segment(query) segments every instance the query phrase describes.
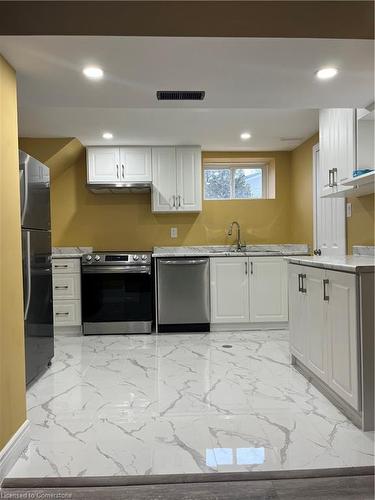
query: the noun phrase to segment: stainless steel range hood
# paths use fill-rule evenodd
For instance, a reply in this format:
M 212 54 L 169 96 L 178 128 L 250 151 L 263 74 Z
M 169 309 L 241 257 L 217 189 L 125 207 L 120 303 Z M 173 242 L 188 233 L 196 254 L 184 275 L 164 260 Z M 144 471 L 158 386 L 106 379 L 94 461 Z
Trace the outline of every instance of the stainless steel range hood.
M 113 183 L 103 184 L 87 183 L 87 188 L 92 192 L 96 194 L 114 194 L 137 193 L 146 193 L 151 191 L 151 182 L 125 182 L 121 183 Z

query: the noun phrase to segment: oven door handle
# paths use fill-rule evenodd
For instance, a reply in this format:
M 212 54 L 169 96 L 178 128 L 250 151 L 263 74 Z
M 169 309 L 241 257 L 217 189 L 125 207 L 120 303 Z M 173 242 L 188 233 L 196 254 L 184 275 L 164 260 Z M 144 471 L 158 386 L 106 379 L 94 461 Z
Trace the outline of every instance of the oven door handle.
M 85 274 L 151 274 L 151 266 L 133 266 L 135 267 L 130 266 L 124 267 L 126 266 L 82 266 L 82 273 Z

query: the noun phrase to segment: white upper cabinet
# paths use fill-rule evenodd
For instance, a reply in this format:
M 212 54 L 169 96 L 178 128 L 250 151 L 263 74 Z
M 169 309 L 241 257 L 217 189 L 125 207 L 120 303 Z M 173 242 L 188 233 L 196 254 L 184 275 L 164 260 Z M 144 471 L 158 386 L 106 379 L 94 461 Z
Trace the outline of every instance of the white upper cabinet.
M 87 150 L 87 165 L 88 177 L 87 179 L 89 183 L 106 184 L 116 183 L 129 181 L 138 182 L 151 182 L 151 148 L 147 147 L 89 147 Z
M 211 323 L 243 323 L 249 321 L 249 297 L 248 274 L 248 257 L 219 257 L 210 259 L 211 300 Z
M 176 210 L 176 157 L 175 148 L 167 147 L 152 148 L 152 208 L 153 212 L 168 212 Z
M 250 280 L 250 322 L 268 322 L 277 321 L 284 322 L 288 321 L 287 263 L 281 258 L 265 257 L 249 258 Z
M 102 184 L 119 182 L 121 173 L 120 170 L 120 155 L 119 148 L 105 147 L 91 147 L 87 149 L 87 179 L 89 183 L 93 183 Z
M 331 196 L 349 189 L 342 184 L 347 180 L 352 178 L 352 174 L 355 167 L 355 149 L 356 109 L 322 109 L 319 115 L 319 133 L 320 155 L 321 181 L 320 191 L 322 196 Z
M 151 173 L 151 148 L 147 147 L 120 147 L 120 159 L 122 180 L 128 181 L 145 182 L 151 182 L 152 178 Z
M 199 147 L 156 147 L 152 149 L 152 179 L 153 183 L 152 206 L 153 212 L 196 212 L 201 211 L 202 207 L 201 194 L 201 151 Z
M 201 184 L 201 152 L 199 148 L 183 147 L 178 147 L 176 150 L 177 172 L 177 200 L 176 204 L 179 211 L 201 211 L 202 207 Z

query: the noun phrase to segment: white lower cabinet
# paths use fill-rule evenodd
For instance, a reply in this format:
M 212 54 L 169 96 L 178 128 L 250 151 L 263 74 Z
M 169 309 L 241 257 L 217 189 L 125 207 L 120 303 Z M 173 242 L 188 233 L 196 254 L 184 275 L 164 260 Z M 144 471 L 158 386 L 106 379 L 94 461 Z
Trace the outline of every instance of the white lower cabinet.
M 291 353 L 321 380 L 327 384 L 335 393 L 357 410 L 360 408 L 359 393 L 359 373 L 357 315 L 356 275 L 342 272 L 289 264 L 289 313 L 290 345 Z
M 59 301 L 54 304 L 54 323 L 55 327 L 63 326 L 66 327 L 77 326 L 81 325 L 81 306 L 80 301 L 74 300 L 69 301 Z
M 327 337 L 325 332 L 327 317 L 327 303 L 324 299 L 324 285 L 320 269 L 308 268 L 302 276 L 303 289 L 302 293 L 305 297 L 306 302 L 306 306 L 303 326 L 306 330 L 306 361 L 307 367 L 324 381 L 327 382 L 328 378 L 327 369 Z
M 287 266 L 282 257 L 257 257 L 253 258 L 243 257 L 218 257 L 210 259 L 211 273 L 211 323 L 261 323 L 284 322 L 288 321 Z
M 359 366 L 358 359 L 359 351 L 357 329 L 356 284 L 356 275 L 332 271 L 327 271 L 329 303 L 327 324 L 329 331 L 328 357 L 330 361 L 328 367 L 328 376 L 329 384 L 335 392 L 355 408 L 358 408 L 359 392 L 358 388 L 359 380 Z
M 306 295 L 301 292 L 301 281 L 302 267 L 300 266 L 295 265 L 289 266 L 288 277 L 289 312 L 290 352 L 296 357 L 306 364 L 307 342 L 307 337 L 306 320 L 308 309 Z
M 54 258 L 52 263 L 53 275 L 53 310 L 55 331 L 67 331 L 62 329 L 58 330 L 55 328 L 66 327 L 70 330 L 74 329 L 79 331 L 81 326 L 81 278 L 80 259 L 76 258 Z
M 263 323 L 266 322 L 284 322 L 288 321 L 288 304 L 287 281 L 287 264 L 282 258 L 264 257 L 249 258 L 249 263 L 250 273 L 249 277 L 250 299 L 249 305 L 250 309 L 250 321 Z
M 249 301 L 248 268 L 249 265 L 247 257 L 220 257 L 220 258 L 210 258 L 211 299 L 211 323 L 241 323 L 249 321 Z

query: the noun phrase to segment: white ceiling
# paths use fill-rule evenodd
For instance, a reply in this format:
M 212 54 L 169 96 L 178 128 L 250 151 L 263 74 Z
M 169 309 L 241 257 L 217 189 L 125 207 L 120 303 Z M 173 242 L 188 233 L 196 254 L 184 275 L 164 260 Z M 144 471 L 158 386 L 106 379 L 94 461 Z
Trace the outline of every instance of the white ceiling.
M 299 143 L 280 141 L 280 137 L 299 137 L 305 139 L 317 130 L 317 109 L 325 107 L 366 107 L 373 99 L 373 42 L 364 40 L 193 38 L 120 37 L 0 37 L 0 52 L 17 70 L 20 113 L 20 136 L 76 136 L 85 144 L 109 143 L 101 139 L 101 134 L 105 129 L 114 133 L 113 143 L 136 144 L 196 143 L 208 149 L 292 149 Z M 155 92 L 162 89 L 181 90 L 206 90 L 206 100 L 198 103 L 161 103 L 156 100 Z M 100 82 L 87 81 L 81 74 L 82 67 L 89 64 L 101 65 L 106 77 Z M 339 75 L 332 81 L 318 81 L 313 74 L 320 66 L 332 65 L 339 68 Z M 238 136 L 243 130 L 251 131 L 252 139 L 244 144 Z

